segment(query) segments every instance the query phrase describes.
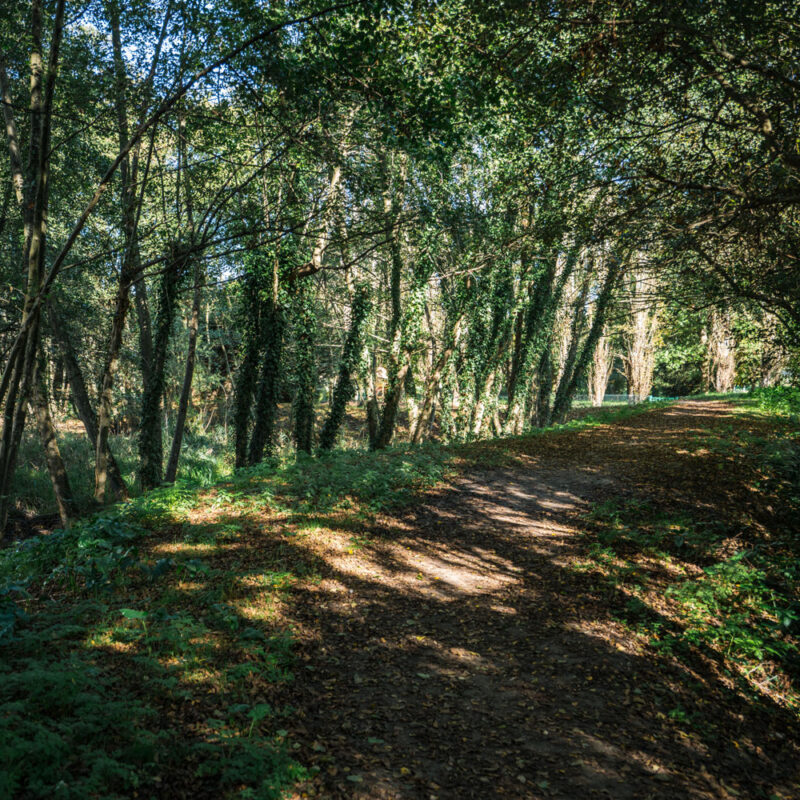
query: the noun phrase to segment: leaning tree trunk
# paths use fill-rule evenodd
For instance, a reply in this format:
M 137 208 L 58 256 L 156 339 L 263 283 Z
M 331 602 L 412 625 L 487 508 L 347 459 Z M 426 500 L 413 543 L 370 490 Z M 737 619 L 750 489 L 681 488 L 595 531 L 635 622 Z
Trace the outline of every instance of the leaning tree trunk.
M 178 464 L 190 399 L 195 364 L 200 308 L 202 297 L 202 270 L 200 257 L 193 257 L 193 297 L 189 328 L 188 350 L 172 443 L 166 469 L 165 480 L 172 484 L 176 479 Z M 186 115 L 181 113 L 179 123 L 178 149 L 180 166 L 177 177 L 177 193 L 180 197 L 181 182 L 180 177 L 182 171 L 184 179 L 183 183 L 185 203 L 186 218 L 188 225 L 188 240 L 193 243 L 195 239 L 195 227 L 193 209 L 192 190 L 189 178 L 187 151 Z
M 78 514 L 78 510 L 59 448 L 54 424 L 51 416 L 41 363 L 38 359 L 32 379 L 31 404 L 45 456 L 46 463 L 58 509 L 61 522 L 64 527 L 68 527 Z
M 97 415 L 92 405 L 80 367 L 67 331 L 53 304 L 48 303 L 46 309 L 53 335 L 61 350 L 63 362 L 73 401 L 89 440 L 94 445 L 97 441 Z M 108 448 L 105 455 L 109 485 L 114 496 L 124 499 L 128 498 L 129 492 L 112 452 Z
M 507 414 L 504 433 L 521 434 L 526 406 L 530 405 L 529 393 L 533 383 L 532 374 L 542 358 L 543 352 L 549 347 L 552 327 L 562 300 L 564 290 L 577 262 L 578 248 L 574 243 L 564 258 L 558 257 L 540 278 L 525 311 L 524 326 L 521 331 L 509 382 Z
M 157 315 L 155 324 L 153 348 L 153 359 L 150 369 L 150 380 L 142 398 L 139 438 L 139 471 L 141 484 L 143 489 L 153 488 L 162 482 L 163 450 L 161 431 L 161 413 L 165 384 L 166 361 L 175 312 L 177 293 L 186 262 L 186 255 L 174 247 L 171 260 L 162 274 Z
M 621 263 L 617 258 L 611 258 L 607 269 L 606 276 L 596 300 L 595 310 L 593 320 L 587 336 L 580 353 L 574 363 L 570 380 L 564 381 L 559 385 L 553 405 L 552 418 L 561 422 L 565 417 L 579 383 L 584 375 L 604 326 L 607 312 L 622 268 Z
M 189 325 L 189 332 L 188 349 L 183 381 L 170 453 L 165 473 L 166 482 L 173 483 L 176 478 L 180 453 L 188 410 L 196 358 L 196 350 L 199 322 L 199 316 L 202 294 L 202 271 L 199 258 L 195 260 L 193 302 Z
M 28 272 L 20 331 L 9 355 L 9 359 L 0 382 L 0 403 L 5 399 L 2 437 L 0 441 L 0 538 L 4 530 L 11 505 L 10 488 L 26 418 L 27 405 L 38 349 L 41 309 L 39 296 L 43 288 L 49 190 L 50 144 L 53 98 L 64 22 L 65 0 L 58 0 L 55 10 L 49 57 L 45 74 L 42 52 L 42 30 L 43 10 L 41 0 L 33 0 L 31 19 L 30 91 L 31 133 L 27 175 L 23 169 L 21 153 L 4 63 L 0 55 L 0 87 L 10 160 L 11 177 L 23 222 L 23 268 Z
M 613 365 L 614 355 L 611 338 L 603 333 L 599 339 L 587 371 L 588 391 L 591 405 L 595 407 L 602 407 Z
M 321 430 L 319 445 L 321 450 L 329 450 L 334 446 L 338 432 L 345 417 L 346 405 L 354 397 L 356 385 L 352 378 L 352 374 L 358 363 L 361 347 L 363 327 L 369 313 L 369 294 L 366 286 L 359 286 L 354 293 L 350 326 L 343 348 L 337 379 L 331 397 L 330 410 Z
M 422 395 L 422 400 L 416 422 L 411 434 L 411 442 L 417 444 L 421 440 L 423 432 L 432 418 L 434 400 L 440 385 L 441 377 L 448 365 L 458 345 L 461 329 L 461 319 L 458 319 L 454 326 L 448 346 L 440 353 L 426 382 Z

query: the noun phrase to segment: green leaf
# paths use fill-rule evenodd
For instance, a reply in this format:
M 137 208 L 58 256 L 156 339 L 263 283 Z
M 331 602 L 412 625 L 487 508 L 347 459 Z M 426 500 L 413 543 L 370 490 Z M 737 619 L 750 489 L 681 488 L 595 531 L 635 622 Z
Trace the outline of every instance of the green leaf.
M 248 717 L 255 722 L 259 722 L 266 717 L 272 714 L 273 710 L 270 704 L 263 703 L 253 706 L 252 708 L 248 713 Z M 279 736 L 281 733 L 279 730 Z
M 121 610 L 122 616 L 128 619 L 134 619 L 143 620 L 147 618 L 148 616 L 147 612 L 133 609 L 126 608 Z

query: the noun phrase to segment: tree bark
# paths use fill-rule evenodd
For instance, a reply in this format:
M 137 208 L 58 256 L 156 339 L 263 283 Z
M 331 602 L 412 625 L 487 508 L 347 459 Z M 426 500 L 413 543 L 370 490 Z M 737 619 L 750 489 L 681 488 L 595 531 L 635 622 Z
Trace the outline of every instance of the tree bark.
M 24 225 L 23 267 L 27 272 L 26 291 L 19 336 L 12 348 L 7 366 L 0 384 L 0 402 L 7 392 L 0 443 L 0 537 L 4 531 L 11 504 L 10 488 L 26 418 L 28 397 L 38 352 L 40 319 L 41 315 L 39 297 L 43 283 L 49 189 L 50 143 L 53 100 L 64 20 L 65 0 L 57 0 L 47 70 L 45 75 L 42 52 L 42 0 L 33 0 L 32 7 L 30 71 L 30 105 L 31 127 L 27 181 L 23 172 L 18 135 L 11 107 L 6 101 L 10 97 L 4 65 L 0 62 L 0 79 L 13 185 Z
M 58 445 L 56 433 L 49 407 L 41 363 L 38 359 L 32 379 L 31 404 L 45 456 L 46 463 L 58 509 L 61 522 L 64 527 L 69 527 L 78 514 L 78 509 L 73 496 L 68 477 Z
M 196 356 L 196 350 L 199 322 L 199 317 L 202 294 L 202 271 L 199 259 L 195 262 L 193 301 L 191 315 L 189 323 L 189 336 L 187 356 L 182 387 L 171 448 L 164 479 L 171 484 L 176 479 L 181 447 L 190 399 Z
M 97 416 L 88 393 L 83 375 L 67 331 L 53 305 L 48 303 L 46 309 L 51 331 L 61 351 L 65 372 L 75 406 L 90 442 L 96 445 L 97 439 Z M 109 485 L 114 496 L 126 500 L 129 496 L 129 492 L 114 456 L 107 443 L 106 460 Z

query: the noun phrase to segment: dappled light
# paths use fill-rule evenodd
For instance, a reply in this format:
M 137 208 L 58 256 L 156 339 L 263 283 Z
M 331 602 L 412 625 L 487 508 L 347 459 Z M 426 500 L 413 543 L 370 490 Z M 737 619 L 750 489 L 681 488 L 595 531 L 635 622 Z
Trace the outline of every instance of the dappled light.
M 3 0 L 0 33 L 0 800 L 800 800 L 800 124 L 800 1 L 670 0 L 331 0 Z
M 757 563 L 739 555 L 781 523 L 781 483 L 748 507 L 750 482 L 770 474 L 758 448 L 772 454 L 771 423 L 737 406 L 688 402 L 599 426 L 569 429 L 542 436 L 495 442 L 450 449 L 446 481 L 429 482 L 427 462 L 395 450 L 384 490 L 356 481 L 301 508 L 306 491 L 293 472 L 247 472 L 194 496 L 179 486 L 134 501 L 82 533 L 64 533 L 63 553 L 72 553 L 69 535 L 113 557 L 101 562 L 93 549 L 76 552 L 67 571 L 37 543 L 24 544 L 18 569 L 53 570 L 38 592 L 31 624 L 20 619 L 8 647 L 20 681 L 30 678 L 14 654 L 35 647 L 66 655 L 64 676 L 100 675 L 89 703 L 65 696 L 60 719 L 70 726 L 112 701 L 129 721 L 110 738 L 102 727 L 88 739 L 85 758 L 112 758 L 105 778 L 83 778 L 80 786 L 128 786 L 145 766 L 153 778 L 135 778 L 154 796 L 216 797 L 252 787 L 260 798 L 290 790 L 311 797 L 661 797 L 794 796 L 800 689 L 792 672 L 798 653 L 793 639 L 775 637 Z M 87 607 L 69 587 L 90 586 L 98 599 Z M 391 480 L 417 487 L 413 503 L 393 491 Z

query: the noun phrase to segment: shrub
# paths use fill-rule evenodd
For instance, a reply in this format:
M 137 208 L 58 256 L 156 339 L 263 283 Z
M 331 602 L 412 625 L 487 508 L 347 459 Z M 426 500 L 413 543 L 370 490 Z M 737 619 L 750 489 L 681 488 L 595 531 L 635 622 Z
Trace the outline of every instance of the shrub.
M 795 415 L 800 413 L 800 387 L 778 386 L 766 388 L 756 388 L 751 395 L 758 401 L 759 407 L 766 411 Z

